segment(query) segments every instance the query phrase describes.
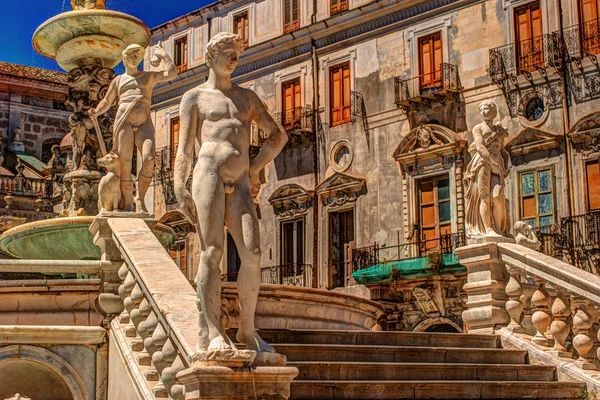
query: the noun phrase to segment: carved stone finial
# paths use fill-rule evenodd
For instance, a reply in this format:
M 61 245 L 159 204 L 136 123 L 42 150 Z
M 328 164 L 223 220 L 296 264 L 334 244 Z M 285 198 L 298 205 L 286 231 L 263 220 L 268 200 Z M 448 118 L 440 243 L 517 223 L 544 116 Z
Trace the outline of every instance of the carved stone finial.
M 74 10 L 79 10 L 100 9 L 105 9 L 105 0 L 71 0 L 70 2 L 73 9 Z

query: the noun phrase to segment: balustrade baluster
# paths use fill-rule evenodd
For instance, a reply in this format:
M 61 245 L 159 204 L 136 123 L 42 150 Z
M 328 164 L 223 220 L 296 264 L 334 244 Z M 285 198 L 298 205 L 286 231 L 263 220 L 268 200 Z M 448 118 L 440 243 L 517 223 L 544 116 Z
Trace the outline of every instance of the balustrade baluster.
M 525 329 L 521 323 L 524 317 L 524 306 L 521 300 L 521 296 L 523 292 L 520 282 L 521 276 L 520 271 L 514 268 L 507 268 L 510 275 L 505 291 L 509 299 L 506 303 L 506 310 L 511 318 L 511 321 L 507 328 L 509 330 L 516 333 L 524 333 Z
M 144 297 L 143 293 L 139 285 L 135 283 L 130 295 L 124 299 L 124 307 L 128 312 L 131 318 L 132 314 L 136 314 L 137 310 Z M 126 337 L 137 337 L 137 331 L 132 317 L 131 320 L 128 324 L 124 329 Z
M 168 394 L 168 390 L 165 382 L 164 381 L 165 377 L 165 373 L 168 373 L 167 369 L 172 365 L 177 356 L 177 351 L 171 340 L 167 339 L 162 347 L 162 351 L 155 353 L 156 357 L 153 357 L 153 361 L 155 366 L 160 373 L 161 378 L 154 387 L 153 391 L 156 397 L 162 396 L 167 398 Z
M 120 268 L 118 272 L 119 280 L 120 278 L 123 282 L 118 288 L 118 293 L 121 299 L 123 300 L 130 295 L 132 289 L 135 282 L 132 275 L 129 271 L 127 267 L 126 263 L 123 263 Z M 118 319 L 121 324 L 126 324 L 130 322 L 129 312 L 124 308 Z M 126 284 L 130 275 L 131 277 L 127 285 Z
M 550 353 L 559 357 L 563 357 L 568 358 L 572 357 L 572 353 L 565 348 L 565 342 L 570 332 L 570 327 L 567 321 L 568 318 L 571 314 L 570 307 L 570 303 L 566 296 L 565 291 L 557 288 L 557 295 L 552 305 L 552 314 L 554 318 L 553 322 L 551 323 L 550 330 L 554 340 L 554 345 Z
M 550 296 L 545 287 L 546 280 L 534 278 L 537 284 L 539 285 L 537 290 L 533 294 L 531 301 L 535 311 L 532 316 L 532 322 L 537 331 L 536 335 L 532 338 L 533 343 L 543 346 L 549 346 L 550 342 L 546 337 L 545 333 L 551 322 L 551 317 L 549 313 Z
M 178 392 L 178 390 L 172 391 L 173 387 L 175 386 L 177 373 L 181 372 L 186 368 L 179 355 L 174 360 L 171 366 L 164 369 L 162 375 L 162 381 L 166 387 L 169 393 L 173 394 L 173 392 Z
M 574 310 L 575 310 L 573 318 L 573 331 L 575 335 L 573 338 L 573 346 L 579 355 L 578 359 L 574 364 L 584 370 L 596 370 L 598 369 L 594 363 L 590 360 L 590 351 L 594 345 L 594 340 L 592 339 L 591 330 L 594 319 L 590 310 L 593 310 L 593 303 L 587 299 L 577 296 L 572 300 Z

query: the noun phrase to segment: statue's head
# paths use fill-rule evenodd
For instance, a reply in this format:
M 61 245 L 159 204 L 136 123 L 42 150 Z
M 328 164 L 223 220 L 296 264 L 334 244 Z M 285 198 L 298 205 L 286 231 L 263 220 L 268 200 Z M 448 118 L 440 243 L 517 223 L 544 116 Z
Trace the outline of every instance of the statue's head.
M 479 111 L 483 118 L 487 120 L 487 119 L 491 119 L 493 120 L 497 115 L 497 106 L 495 102 L 491 100 L 488 99 L 481 102 L 479 106 Z
M 144 58 L 145 54 L 145 48 L 137 44 L 133 44 L 125 48 L 122 53 L 123 59 L 123 63 L 127 66 L 133 67 L 137 68 L 137 67 L 141 62 Z
M 205 53 L 206 59 L 206 65 L 210 68 L 231 74 L 237 65 L 238 59 L 243 50 L 243 44 L 244 42 L 241 36 L 226 32 L 220 32 L 213 36 L 208 43 Z
M 522 221 L 517 221 L 515 224 L 514 229 L 516 234 L 522 234 L 527 237 L 529 237 L 531 232 L 531 226 L 526 223 Z

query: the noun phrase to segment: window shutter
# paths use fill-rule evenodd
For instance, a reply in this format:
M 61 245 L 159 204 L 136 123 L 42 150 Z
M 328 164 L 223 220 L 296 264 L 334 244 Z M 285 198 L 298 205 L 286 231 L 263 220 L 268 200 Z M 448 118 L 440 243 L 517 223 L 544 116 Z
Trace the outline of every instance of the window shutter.
M 598 18 L 597 8 L 597 0 L 581 0 L 580 8 L 581 12 L 581 22 L 583 23 L 595 20 Z
M 339 12 L 339 9 L 338 0 L 331 0 L 330 7 L 330 14 L 333 14 Z
M 292 0 L 292 16 L 291 20 L 292 24 L 292 29 L 298 29 L 300 25 L 299 22 L 299 0 Z
M 343 113 L 342 117 L 344 121 L 349 121 L 351 118 L 351 106 L 350 108 L 351 103 L 350 80 L 350 72 L 349 65 L 347 64 L 342 67 L 343 73 L 343 79 L 342 83 L 343 93 Z
M 533 6 L 531 10 L 532 30 L 532 37 L 538 37 L 542 35 L 543 33 L 541 14 L 541 11 L 538 5 L 537 7 Z
M 332 68 L 331 83 L 331 108 L 332 124 L 336 124 L 341 122 L 342 118 L 341 114 L 342 98 L 342 75 L 342 69 L 339 67 Z
M 596 210 L 600 209 L 600 190 L 597 189 L 600 188 L 600 164 L 599 160 L 594 162 L 591 162 L 586 165 L 587 178 L 588 198 L 588 211 Z
M 432 65 L 433 58 L 432 51 L 432 42 L 430 37 L 426 37 L 419 40 L 419 58 L 420 68 L 419 75 L 421 75 L 420 84 L 421 82 L 421 87 L 426 87 L 432 85 L 432 74 L 433 70 Z
M 442 48 L 441 34 L 438 33 L 433 35 L 432 41 L 433 43 L 433 71 L 435 71 L 434 76 L 435 84 L 441 83 L 441 65 L 443 61 Z
M 176 154 L 177 152 L 179 140 L 180 122 L 179 116 L 171 119 L 170 128 L 171 147 L 170 150 L 171 151 L 170 155 L 171 157 L 170 162 L 171 168 L 173 168 Z
M 291 23 L 291 1 L 293 0 L 284 0 L 284 28 L 285 32 L 289 32 L 290 31 Z

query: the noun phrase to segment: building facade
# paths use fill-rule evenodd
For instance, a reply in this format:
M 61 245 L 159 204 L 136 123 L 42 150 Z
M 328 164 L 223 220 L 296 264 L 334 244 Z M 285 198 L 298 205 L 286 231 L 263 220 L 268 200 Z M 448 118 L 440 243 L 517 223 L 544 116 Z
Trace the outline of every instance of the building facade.
M 203 53 L 210 36 L 225 30 L 242 35 L 248 45 L 234 74 L 234 83 L 255 90 L 291 137 L 285 149 L 265 170 L 265 183 L 257 200 L 261 230 L 263 282 L 349 290 L 356 284 L 352 272 L 390 262 L 439 254 L 445 256 L 464 243 L 464 170 L 470 159 L 471 128 L 481 121 L 478 104 L 489 98 L 498 105 L 498 121 L 508 132 L 505 147 L 511 223 L 522 220 L 536 228 L 547 252 L 592 270 L 597 264 L 596 253 L 581 249 L 582 242 L 598 241 L 599 173 L 598 111 L 600 34 L 596 0 L 504 0 L 472 1 L 432 0 L 415 2 L 340 0 L 268 0 L 260 1 L 220 1 L 152 29 L 152 44 L 160 42 L 174 57 L 180 72 L 176 79 L 155 89 L 151 113 L 157 129 L 157 163 L 154 186 L 154 213 L 173 217 L 177 206 L 172 190 L 172 167 L 178 141 L 178 104 L 184 92 L 202 83 L 208 74 Z M 188 228 L 173 255 L 192 280 L 197 269 L 198 245 Z M 234 279 L 239 263 L 229 238 L 222 270 L 224 277 Z M 260 146 L 262 131 L 253 129 L 253 146 Z
M 60 200 L 60 188 L 53 182 L 59 180 L 60 175 L 64 170 L 64 161 L 58 150 L 62 140 L 69 131 L 68 113 L 66 104 L 68 89 L 68 74 L 4 62 L 0 62 L 0 216 L 23 218 L 28 221 L 49 218 L 56 215 L 53 208 Z M 3 225 L 2 230 L 6 230 L 9 225 Z

